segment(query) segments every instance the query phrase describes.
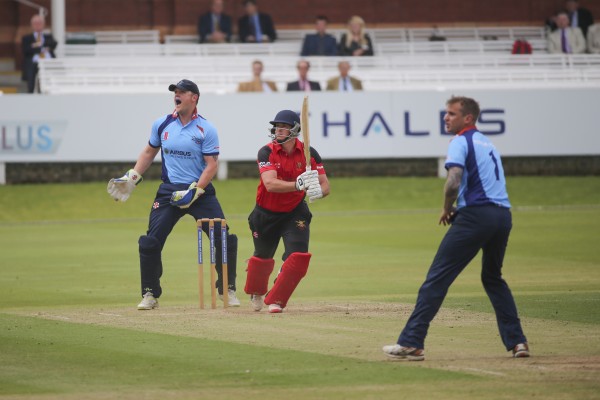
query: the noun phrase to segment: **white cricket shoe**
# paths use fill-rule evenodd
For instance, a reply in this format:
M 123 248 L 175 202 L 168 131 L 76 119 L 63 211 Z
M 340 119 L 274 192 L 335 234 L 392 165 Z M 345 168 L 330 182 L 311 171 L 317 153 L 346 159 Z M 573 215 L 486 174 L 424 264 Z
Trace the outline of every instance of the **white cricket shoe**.
M 269 307 L 269 313 L 282 313 L 283 310 L 281 306 L 277 304 L 270 304 Z
M 406 347 L 396 344 L 394 345 L 388 345 L 383 347 L 382 349 L 386 356 L 396 360 L 419 361 L 423 361 L 425 358 L 425 354 L 423 349 L 419 349 L 412 347 Z
M 231 307 L 238 307 L 240 306 L 240 302 L 236 295 L 236 292 L 230 289 L 228 291 L 228 306 Z M 219 297 L 222 302 L 223 300 L 223 295 L 219 293 Z
M 159 307 L 158 300 L 155 298 L 151 292 L 146 292 L 143 297 L 142 301 L 138 304 L 137 309 L 140 310 L 150 310 Z
M 519 343 L 512 350 L 514 359 L 515 358 L 523 358 L 530 357 L 530 355 L 529 348 L 527 343 Z
M 259 311 L 262 309 L 264 304 L 262 295 L 251 295 L 251 302 L 253 310 L 258 312 Z

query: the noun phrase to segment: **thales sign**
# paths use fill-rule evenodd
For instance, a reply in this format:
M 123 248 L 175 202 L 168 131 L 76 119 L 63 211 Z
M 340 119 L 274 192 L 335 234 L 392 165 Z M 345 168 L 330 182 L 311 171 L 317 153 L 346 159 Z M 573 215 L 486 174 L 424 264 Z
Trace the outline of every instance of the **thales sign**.
M 390 137 L 402 135 L 409 136 L 452 135 L 445 130 L 445 125 L 444 121 L 445 111 L 441 110 L 438 115 L 433 114 L 433 119 L 438 121 L 436 129 L 431 129 L 417 126 L 411 120 L 411 114 L 408 110 L 403 112 L 403 126 L 395 126 L 388 121 L 395 119 L 385 116 L 383 112 L 376 111 L 372 113 L 366 125 L 357 127 L 351 125 L 352 120 L 350 112 L 345 112 L 343 115 L 334 117 L 326 112 L 322 114 L 323 134 L 325 138 L 334 132 L 339 133 L 343 132 L 344 136 L 350 137 L 354 134 L 358 133 L 362 136 L 368 136 L 371 134 L 379 134 L 383 133 Z M 501 109 L 482 109 L 477 125 L 481 132 L 487 135 L 497 135 L 505 133 L 506 129 L 506 124 L 504 120 L 505 110 Z

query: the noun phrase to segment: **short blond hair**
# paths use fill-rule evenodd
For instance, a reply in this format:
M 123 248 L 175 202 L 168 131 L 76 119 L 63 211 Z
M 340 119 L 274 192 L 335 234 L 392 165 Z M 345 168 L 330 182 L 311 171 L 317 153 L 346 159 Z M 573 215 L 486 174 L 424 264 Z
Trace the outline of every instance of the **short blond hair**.
M 463 96 L 453 96 L 445 102 L 447 105 L 459 103 L 461 107 L 461 111 L 464 116 L 468 115 L 472 115 L 475 121 L 477 121 L 479 117 L 480 113 L 480 108 L 479 103 L 475 100 L 471 98 Z

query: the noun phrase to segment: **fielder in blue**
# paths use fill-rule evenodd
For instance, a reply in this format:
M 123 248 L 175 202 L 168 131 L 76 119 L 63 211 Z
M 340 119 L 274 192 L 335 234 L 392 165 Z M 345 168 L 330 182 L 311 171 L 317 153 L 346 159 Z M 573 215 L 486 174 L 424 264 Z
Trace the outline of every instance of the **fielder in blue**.
M 174 93 L 175 111 L 158 119 L 153 123 L 149 142 L 142 151 L 133 169 L 129 170 L 123 177 L 110 180 L 107 191 L 117 201 L 126 201 L 138 183 L 142 182 L 142 175 L 151 165 L 156 155 L 161 151 L 162 165 L 162 180 L 151 208 L 147 233 L 139 238 L 139 246 L 142 300 L 138 306 L 138 310 L 150 310 L 158 307 L 158 299 L 162 293 L 160 282 L 163 270 L 161 255 L 166 239 L 179 219 L 189 213 L 194 219 L 209 218 L 225 218 L 212 183 L 218 167 L 219 143 L 217 131 L 213 125 L 197 113 L 199 90 L 194 82 L 184 79 L 175 84 L 171 84 L 168 89 Z M 227 233 L 228 283 L 229 306 L 237 306 L 241 305 L 235 294 L 236 286 L 237 236 Z M 222 248 L 220 235 L 215 235 L 217 281 L 216 284 L 222 300 Z M 208 225 L 202 228 L 208 233 Z
M 447 101 L 444 119 L 447 131 L 455 134 L 449 146 L 445 167 L 449 173 L 444 187 L 445 199 L 439 223 L 445 225 L 451 225 L 441 243 L 424 282 L 419 291 L 415 308 L 399 337 L 396 344 L 383 347 L 384 353 L 391 358 L 399 360 L 420 361 L 425 359 L 424 343 L 430 324 L 441 306 L 451 284 L 481 249 L 483 253 L 481 279 L 495 312 L 501 339 L 505 347 L 516 358 L 526 357 L 530 355 L 526 337 L 523 332 L 513 297 L 501 271 L 512 224 L 512 219 L 501 159 L 497 150 L 489 139 L 476 129 L 475 125 L 480 113 L 479 105 L 475 100 L 465 97 L 452 97 Z

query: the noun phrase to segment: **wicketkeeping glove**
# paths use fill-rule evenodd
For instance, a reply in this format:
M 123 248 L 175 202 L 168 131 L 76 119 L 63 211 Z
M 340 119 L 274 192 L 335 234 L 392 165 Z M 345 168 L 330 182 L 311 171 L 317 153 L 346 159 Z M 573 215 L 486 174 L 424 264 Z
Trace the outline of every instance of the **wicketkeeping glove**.
M 305 191 L 309 188 L 311 184 L 318 183 L 318 171 L 314 170 L 309 171 L 304 172 L 296 178 L 296 189 L 299 191 Z
M 110 180 L 107 187 L 107 191 L 112 198 L 116 201 L 120 201 L 125 202 L 129 197 L 135 188 L 138 183 L 142 182 L 143 178 L 138 172 L 131 168 L 125 175 L 119 178 L 114 178 Z
M 205 192 L 204 190 L 196 186 L 198 184 L 194 182 L 190 185 L 188 190 L 178 191 L 173 192 L 170 201 L 170 205 L 177 206 L 183 209 L 190 207 L 193 202 Z

